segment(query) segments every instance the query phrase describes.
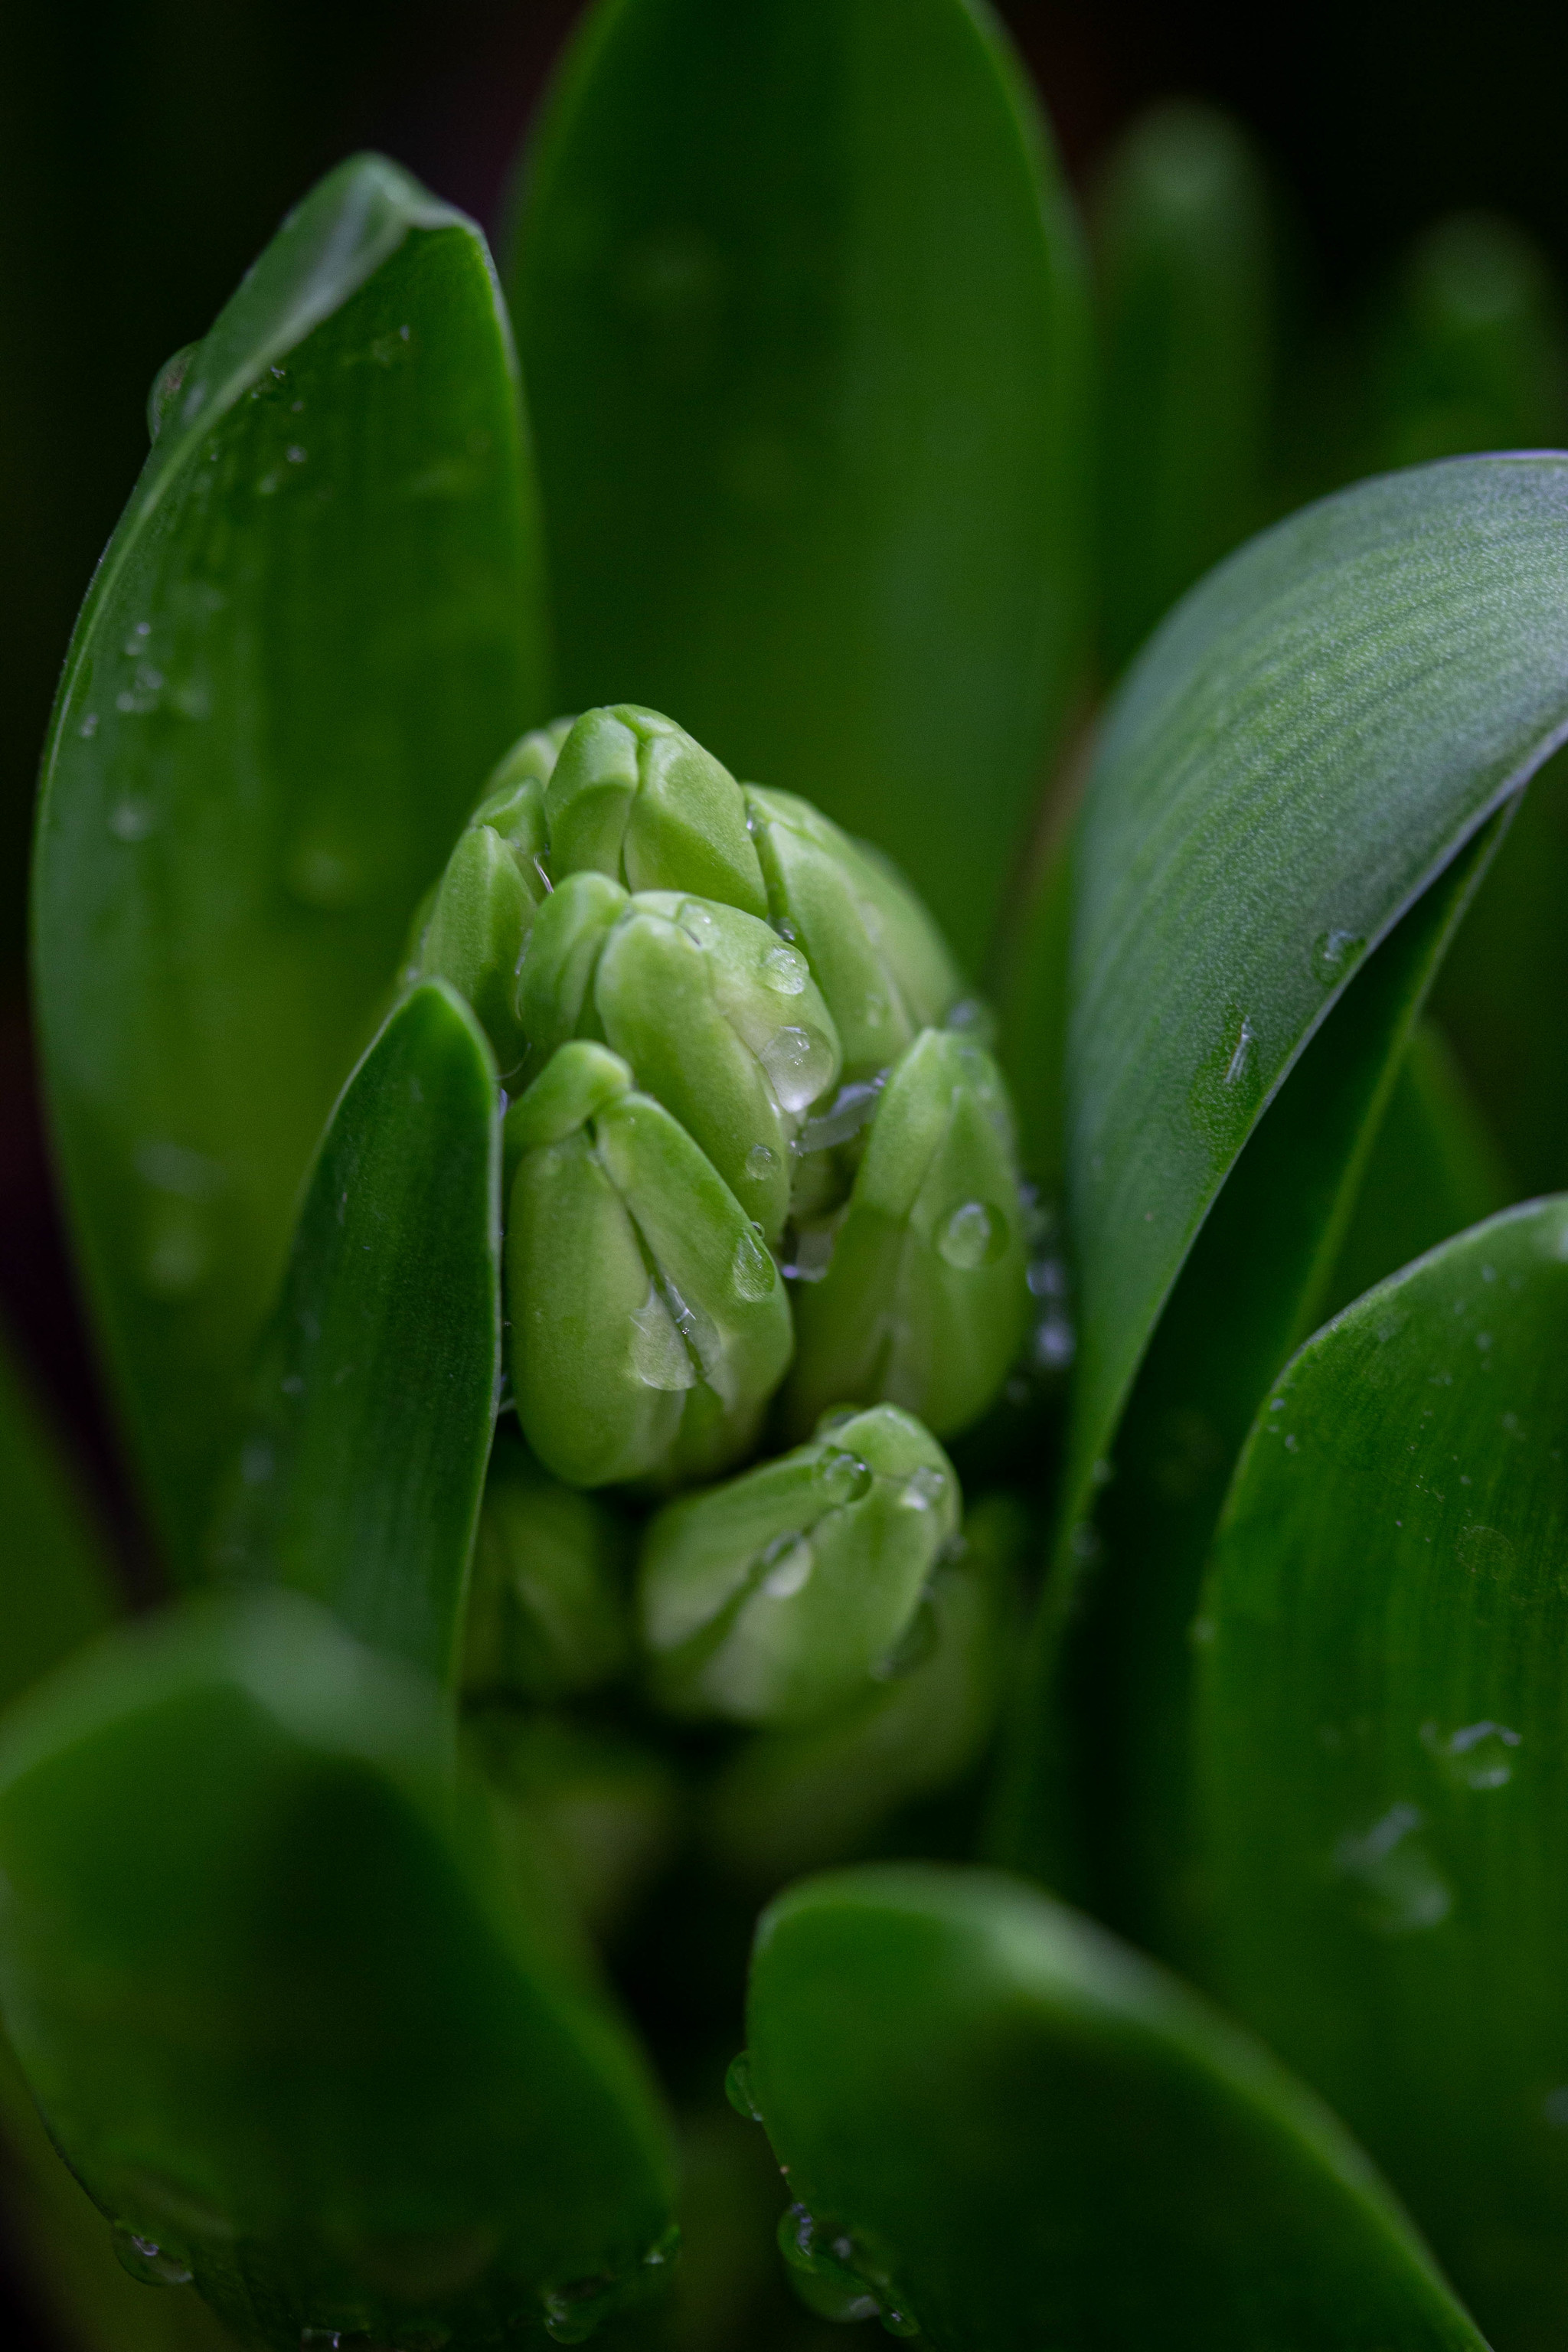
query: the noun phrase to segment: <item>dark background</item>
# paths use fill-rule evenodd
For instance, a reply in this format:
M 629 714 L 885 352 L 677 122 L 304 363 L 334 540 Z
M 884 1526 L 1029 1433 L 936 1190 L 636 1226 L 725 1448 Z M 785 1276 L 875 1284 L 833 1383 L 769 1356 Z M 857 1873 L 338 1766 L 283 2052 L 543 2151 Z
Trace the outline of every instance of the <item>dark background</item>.
M 38 750 L 76 606 L 145 454 L 145 389 L 167 353 L 200 334 L 288 206 L 326 167 L 357 146 L 382 147 L 492 228 L 519 135 L 580 0 L 13 0 L 0 20 L 0 1305 L 85 1451 L 113 1510 L 114 1485 L 53 1214 L 26 1041 L 24 954 L 26 851 Z M 1353 309 L 1391 268 L 1411 235 L 1449 207 L 1479 205 L 1510 212 L 1535 233 L 1568 277 L 1568 183 L 1561 115 L 1568 76 L 1568 10 L 1496 1 L 1485 11 L 1447 0 L 1338 0 L 1235 24 L 1224 10 L 1121 0 L 1003 0 L 1002 8 L 1041 86 L 1073 179 L 1085 187 L 1109 144 L 1142 105 L 1166 92 L 1209 97 L 1235 108 L 1260 140 L 1279 179 L 1300 247 L 1303 299 L 1327 318 Z M 19 2317 L 7 2341 L 35 2341 Z

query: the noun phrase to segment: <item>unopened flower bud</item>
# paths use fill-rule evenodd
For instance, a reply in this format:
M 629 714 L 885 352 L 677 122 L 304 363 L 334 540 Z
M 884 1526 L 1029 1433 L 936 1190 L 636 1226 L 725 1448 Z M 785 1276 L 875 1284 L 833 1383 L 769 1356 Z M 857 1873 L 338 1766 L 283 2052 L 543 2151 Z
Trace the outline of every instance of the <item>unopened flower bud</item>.
M 784 1285 L 751 1220 L 685 1128 L 648 1095 L 624 1089 L 606 1100 L 616 1056 L 577 1040 L 563 1077 L 550 1065 L 508 1116 L 519 1158 L 510 1186 L 506 1270 L 511 1368 L 519 1420 L 530 1446 L 545 1466 L 572 1486 L 713 1476 L 744 1452 L 787 1365 L 793 1339 Z M 578 1126 L 558 1131 L 573 1101 L 594 1098 L 597 1106 Z
M 574 724 L 563 745 L 545 797 L 553 877 L 595 869 L 634 890 L 672 890 L 694 893 L 765 918 L 768 899 L 740 787 L 722 764 L 680 728 L 660 714 L 632 704 L 589 710 Z
M 666 1506 L 647 1529 L 638 1571 L 638 1614 L 656 1696 L 673 1712 L 757 1724 L 796 1724 L 819 1718 L 863 1692 L 910 1628 L 933 1568 L 959 1526 L 959 1483 L 942 1449 L 912 1416 L 885 1404 L 863 1412 L 829 1414 L 811 1442 L 717 1488 Z
M 852 839 L 806 801 L 793 794 L 749 786 L 744 795 L 768 892 L 769 908 L 775 929 L 802 949 L 839 1031 L 846 1083 L 866 1080 L 894 1061 L 922 1027 L 942 1024 L 963 992 L 962 978 L 940 932 L 913 891 L 875 850 Z
M 905 1054 L 880 1092 L 847 1206 L 824 1236 L 832 1253 L 819 1279 L 801 1283 L 794 1292 L 798 1350 L 784 1404 L 790 1426 L 804 1430 L 831 1403 L 889 1400 L 919 1416 L 943 1437 L 978 1419 L 998 1392 L 1022 1340 L 1028 1315 L 1025 1223 L 1011 1114 L 1003 1080 L 991 1057 L 971 1040 L 949 1031 L 926 1030 Z
M 503 1424 L 491 1462 L 477 1534 L 467 1616 L 462 1681 L 465 1696 L 550 1702 L 593 1689 L 622 1671 L 630 1655 L 630 1620 L 626 1572 L 626 1533 L 622 1521 L 603 1504 L 552 1478 Z

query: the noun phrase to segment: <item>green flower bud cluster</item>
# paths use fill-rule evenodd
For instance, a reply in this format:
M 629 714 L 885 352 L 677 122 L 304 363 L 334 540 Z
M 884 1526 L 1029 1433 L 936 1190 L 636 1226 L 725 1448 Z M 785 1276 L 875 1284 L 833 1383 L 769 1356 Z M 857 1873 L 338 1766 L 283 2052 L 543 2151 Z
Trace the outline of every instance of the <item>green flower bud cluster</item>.
M 501 766 L 422 916 L 410 973 L 447 978 L 475 1006 L 514 1098 L 506 1119 L 507 1292 L 513 1394 L 527 1443 L 548 1469 L 579 1487 L 638 1481 L 668 1487 L 717 1475 L 752 1450 L 781 1387 L 784 1433 L 804 1435 L 829 1406 L 896 1402 L 945 1436 L 978 1417 L 998 1391 L 1027 1321 L 1024 1224 L 1010 1108 L 946 944 L 894 869 L 796 796 L 743 785 L 679 727 L 650 710 L 620 705 L 527 737 Z

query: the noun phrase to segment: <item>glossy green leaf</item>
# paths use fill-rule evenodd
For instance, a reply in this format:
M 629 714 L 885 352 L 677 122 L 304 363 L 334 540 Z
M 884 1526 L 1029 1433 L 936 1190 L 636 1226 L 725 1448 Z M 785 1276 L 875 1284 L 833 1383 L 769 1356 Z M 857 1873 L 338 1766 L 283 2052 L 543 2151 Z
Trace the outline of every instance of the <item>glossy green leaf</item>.
M 500 1365 L 500 1107 L 493 1056 L 473 1014 L 447 983 L 419 985 L 396 1010 L 352 1078 L 332 1118 L 310 1181 L 279 1307 L 262 1347 L 247 1428 L 213 1557 L 225 1574 L 281 1581 L 326 1603 L 359 1639 L 446 1681 L 457 1672 L 469 1560 L 493 1428 Z
M 570 2336 L 662 2273 L 673 2183 L 669 2146 L 655 2093 L 626 2029 L 583 1973 L 547 1888 L 488 1852 L 476 1800 L 454 1776 L 447 1716 L 428 1683 L 355 1645 L 311 1603 L 278 1592 L 195 1604 L 94 1651 L 13 1716 L 0 1748 L 0 1992 L 7 2027 L 54 2137 L 147 2273 L 185 2273 L 247 2340 L 294 2352 L 305 2329 L 468 2347 L 518 2326 Z
M 883 1866 L 805 1881 L 773 1904 L 758 1927 L 748 2009 L 748 2086 L 796 2198 L 786 2251 L 821 2283 L 881 2311 L 894 2334 L 918 2333 L 939 2352 L 1035 2352 L 1047 2344 L 1142 2352 L 1151 2345 L 1298 2352 L 1446 2347 L 1481 2352 L 1481 2338 L 1447 2291 L 1388 2192 L 1342 2127 L 1257 2044 L 1172 1978 L 1078 1916 L 1016 1882 L 974 1872 Z
M 1042 123 L 989 12 L 963 0 L 601 0 L 570 54 L 530 152 L 510 285 L 535 414 L 559 628 L 563 699 L 572 708 L 635 697 L 672 713 L 742 775 L 803 793 L 898 857 L 972 963 L 983 949 L 1024 816 L 1076 677 L 1085 592 L 1087 311 L 1078 237 Z
M 1264 520 L 1272 367 L 1273 237 L 1263 172 L 1244 130 L 1218 110 L 1191 101 L 1165 101 L 1139 119 L 1113 153 L 1097 193 L 1095 245 L 1104 352 L 1100 458 L 1102 654 L 1110 672 L 1119 670 L 1181 593 Z
M 1260 1411 L 1228 1504 L 1202 1610 L 1196 1742 L 1207 1826 L 1213 1979 L 1229 2000 L 1343 2112 L 1385 2167 L 1496 2341 L 1531 2351 L 1561 2341 L 1568 2310 L 1568 2032 L 1560 1990 L 1568 1938 L 1563 1832 L 1568 1751 L 1564 1316 L 1568 1311 L 1568 1203 L 1561 1197 L 1511 1211 L 1458 1237 L 1358 1303 L 1308 1343 Z
M 1160 1319 L 1112 1445 L 1093 1467 L 1094 1500 L 1072 1524 L 1063 1570 L 1049 1583 L 1031 1636 L 992 1843 L 997 1858 L 1033 1871 L 1173 1959 L 1185 1960 L 1190 1908 L 1187 1741 L 1191 1665 L 1188 1629 L 1226 1484 L 1260 1398 L 1283 1362 L 1326 1313 L 1349 1234 L 1363 1252 L 1384 1241 L 1397 1252 L 1372 1269 L 1377 1277 L 1394 1269 L 1408 1223 L 1353 1222 L 1431 977 L 1508 821 L 1508 811 L 1489 821 L 1366 961 L 1254 1133 L 1198 1238 Z M 1410 1197 L 1411 1170 L 1399 1170 L 1403 1212 L 1441 1212 L 1445 1202 Z
M 1081 1283 L 1079 1379 L 1068 1517 L 1076 1521 L 1095 1461 L 1103 1455 L 1160 1310 L 1202 1222 L 1258 1118 L 1362 959 L 1568 727 L 1568 458 L 1467 459 L 1357 486 L 1292 518 L 1246 548 L 1192 593 L 1138 664 L 1110 719 L 1082 816 L 1068 1060 L 1069 1195 Z
M 113 1622 L 121 1607 L 103 1540 L 79 1476 L 74 1479 L 68 1461 L 26 1384 L 4 1332 L 0 1328 L 0 1521 L 5 1531 L 0 1552 L 0 1616 L 5 1638 L 0 1649 L 0 1706 L 7 1705 L 44 1674 Z
M 334 172 L 290 217 L 198 349 L 89 593 L 73 642 L 46 761 L 36 895 L 37 997 L 51 1108 L 77 1242 L 139 1467 L 176 1559 L 192 1565 L 256 1336 L 282 1269 L 300 1183 L 330 1108 L 382 1011 L 416 899 L 437 873 L 493 761 L 544 708 L 536 533 L 515 362 L 489 257 L 477 230 L 387 163 L 363 157 Z

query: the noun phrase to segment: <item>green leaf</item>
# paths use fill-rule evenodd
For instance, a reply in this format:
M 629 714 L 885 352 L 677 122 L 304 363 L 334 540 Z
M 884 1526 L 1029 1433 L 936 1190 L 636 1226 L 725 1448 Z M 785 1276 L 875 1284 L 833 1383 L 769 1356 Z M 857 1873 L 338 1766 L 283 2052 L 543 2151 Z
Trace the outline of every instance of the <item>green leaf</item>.
M 1209 1837 L 1210 1974 L 1229 2000 L 1344 2113 L 1390 2174 L 1498 2343 L 1540 2347 L 1561 2341 L 1568 2304 L 1562 2245 L 1568 2214 L 1568 2032 L 1559 1989 L 1568 1946 L 1568 1897 L 1558 1829 L 1568 1797 L 1568 1616 L 1563 1318 L 1568 1309 L 1568 1203 L 1561 1198 L 1516 1209 L 1454 1240 L 1356 1304 L 1302 1349 L 1260 1412 L 1232 1491 L 1204 1600 L 1195 1738 Z
M 1156 106 L 1137 121 L 1114 153 L 1096 194 L 1095 239 L 1104 360 L 1100 460 L 1102 652 L 1109 671 L 1117 672 L 1178 596 L 1264 519 L 1272 369 L 1273 235 L 1262 171 L 1245 131 L 1217 109 L 1179 100 Z
M 331 175 L 289 218 L 198 350 L 89 593 L 73 641 L 46 760 L 36 898 L 38 1005 L 51 1108 L 77 1243 L 140 1471 L 175 1560 L 194 1564 L 254 1340 L 280 1275 L 302 1179 L 331 1103 L 379 1018 L 412 915 L 498 754 L 545 706 L 538 552 L 515 362 L 487 250 L 473 226 L 379 158 L 359 158 Z
M 4 1330 L 0 1327 L 0 1521 L 6 1530 L 0 1563 L 0 1604 L 5 1640 L 0 1654 L 0 1707 L 7 1705 L 40 1676 L 113 1622 L 121 1608 L 95 1516 L 44 1414 L 29 1393 Z
M 491 1439 L 500 1369 L 500 1103 L 492 1056 L 473 1013 L 445 982 L 419 985 L 395 1013 L 350 1082 L 328 1129 L 304 1204 L 280 1302 L 262 1349 L 232 1496 L 214 1553 L 226 1573 L 279 1580 L 326 1603 L 359 1639 L 448 1681 L 457 1673 L 469 1560 Z
M 898 857 L 971 963 L 983 950 L 1017 835 L 1078 671 L 1085 588 L 1087 311 L 1078 237 L 1043 125 L 989 12 L 957 0 L 606 0 L 588 16 L 531 149 L 510 285 L 536 417 L 566 703 L 574 708 L 635 697 L 672 712 L 740 774 L 803 793 Z
M 1359 486 L 1299 514 L 1251 544 L 1195 590 L 1138 664 L 1110 718 L 1082 815 L 1068 1064 L 1069 1197 L 1081 1283 L 1080 1360 L 1068 1522 L 1076 1522 L 1162 1307 L 1195 1234 L 1257 1120 L 1357 966 L 1481 823 L 1554 748 L 1568 721 L 1568 458 L 1467 459 Z
M 1161 1318 L 1110 1454 L 1095 1465 L 1096 1509 L 1074 1522 L 1062 1569 L 1048 1586 L 1031 1638 L 992 1838 L 997 1857 L 1032 1870 L 1174 1960 L 1188 1958 L 1190 1619 L 1231 1470 L 1268 1381 L 1323 1316 L 1429 982 L 1510 813 L 1492 818 L 1368 959 L 1260 1122 L 1200 1234 Z M 1408 1231 L 1397 1217 L 1391 1234 L 1365 1214 L 1352 1238 L 1364 1250 Z M 1409 1213 L 1436 1204 L 1408 1200 L 1411 1169 L 1395 1171 Z
M 1258 2045 L 1163 1971 L 1030 1888 L 981 1873 L 882 1866 L 807 1880 L 780 1897 L 759 1924 L 748 2007 L 749 2087 L 796 2199 L 786 2252 L 822 2284 L 879 2305 L 893 2334 L 919 2333 L 939 2352 L 1033 2352 L 1051 2343 L 1140 2352 L 1152 2344 L 1236 2352 L 1482 2347 L 1385 2189 L 1334 2119 Z
M 57 2143 L 145 2270 L 166 2278 L 184 2271 L 246 2340 L 295 2352 L 304 2329 L 473 2346 L 521 2325 L 570 2336 L 663 2273 L 673 2179 L 667 2127 L 628 2032 L 582 1971 L 545 1886 L 489 1850 L 479 1798 L 453 1773 L 449 1718 L 431 1686 L 394 1662 L 360 1650 L 313 1604 L 275 1592 L 195 1603 L 101 1646 L 12 1717 L 0 1753 L 0 1858 L 7 1892 L 0 1932 L 0 1999 L 19 2057 Z

